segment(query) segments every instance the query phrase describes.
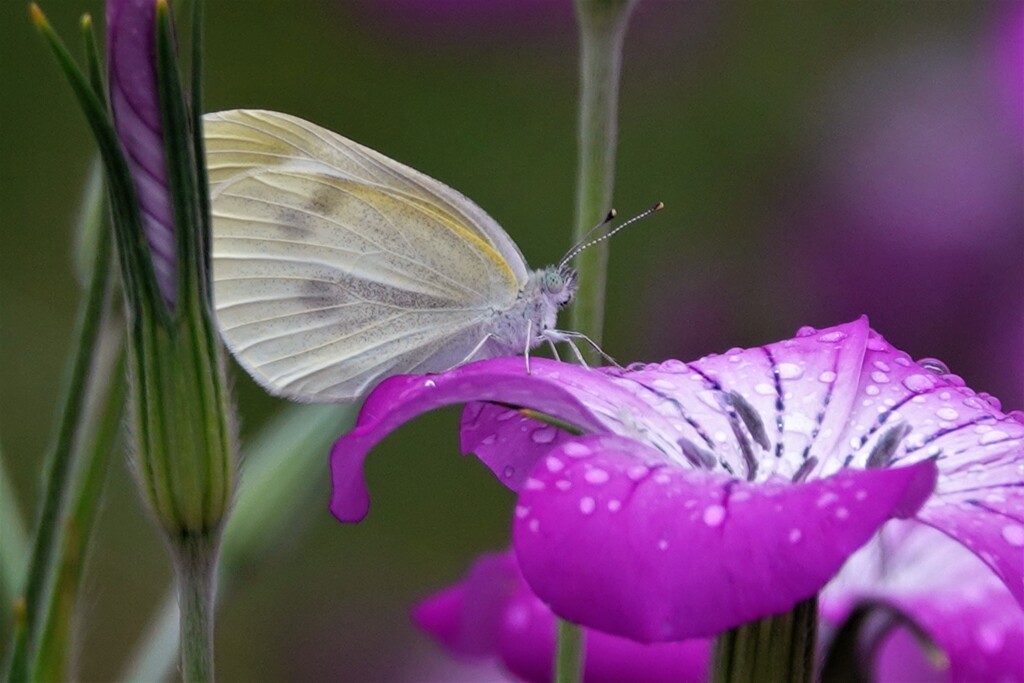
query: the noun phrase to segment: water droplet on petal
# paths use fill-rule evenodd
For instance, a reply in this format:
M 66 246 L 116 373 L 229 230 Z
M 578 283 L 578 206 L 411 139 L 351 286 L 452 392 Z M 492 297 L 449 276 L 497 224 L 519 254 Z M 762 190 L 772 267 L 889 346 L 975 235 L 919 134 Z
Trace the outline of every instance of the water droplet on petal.
M 593 497 L 586 496 L 580 499 L 579 506 L 580 512 L 586 515 L 590 514 L 595 511 L 596 506 L 596 502 Z
M 756 394 L 763 395 L 771 395 L 775 394 L 775 387 L 770 384 L 762 382 L 755 385 L 754 390 Z
M 806 337 L 815 334 L 816 330 L 814 327 L 808 326 L 801 326 L 797 331 L 795 337 Z
M 503 477 L 507 478 L 511 478 L 515 473 L 516 469 L 512 465 L 508 465 L 503 468 L 502 473 Z
M 778 370 L 780 378 L 785 379 L 797 379 L 803 375 L 803 369 L 799 364 L 785 362 L 778 365 Z
M 1001 401 L 996 397 L 986 392 L 979 392 L 978 397 L 985 401 L 988 405 L 997 410 L 1001 410 L 1002 406 Z
M 902 380 L 902 384 L 909 390 L 918 393 L 926 391 L 935 386 L 935 380 L 931 376 L 920 374 L 913 374 L 906 377 Z
M 535 478 L 531 477 L 526 480 L 524 484 L 525 490 L 536 491 L 540 491 L 546 488 L 545 482 Z
M 555 482 L 555 487 L 559 490 L 564 492 L 569 490 L 572 485 L 570 481 L 565 479 L 560 479 Z
M 1008 434 L 995 428 L 994 430 L 988 431 L 980 436 L 979 441 L 980 445 L 988 445 L 999 442 L 1010 437 Z
M 872 396 L 878 395 L 880 392 L 879 388 L 875 385 L 867 385 L 865 389 L 865 394 Z
M 427 379 L 424 383 L 424 387 L 428 388 L 432 388 L 436 387 L 436 385 L 435 381 L 431 379 Z
M 917 360 L 917 363 L 923 368 L 932 372 L 937 375 L 945 375 L 951 373 L 949 368 L 943 361 L 933 358 L 925 358 Z
M 557 429 L 551 426 L 546 426 L 534 430 L 531 435 L 531 440 L 537 444 L 548 444 L 553 442 L 557 435 Z
M 704 510 L 703 517 L 704 523 L 711 527 L 716 527 L 722 524 L 726 515 L 726 511 L 724 507 L 720 505 L 711 505 Z
M 647 466 L 640 464 L 629 466 L 626 471 L 626 474 L 629 479 L 633 481 L 638 481 L 645 478 L 648 474 L 649 470 Z
M 667 549 L 668 547 L 668 541 L 664 539 L 662 539 L 658 541 L 658 548 L 663 551 Z
M 528 523 L 528 527 L 531 532 L 535 533 L 539 531 L 540 521 L 536 518 L 532 518 Z
M 827 383 L 831 383 L 835 381 L 837 377 L 836 373 L 832 371 L 825 371 L 820 374 L 818 378 L 820 382 Z
M 610 478 L 608 472 L 602 469 L 596 468 L 585 471 L 584 476 L 585 480 L 590 483 L 596 485 L 606 483 Z
M 530 511 L 530 508 L 526 506 L 518 505 L 515 508 L 515 516 L 520 519 L 522 519 L 528 516 Z
M 835 516 L 839 519 L 847 519 L 849 516 L 849 510 L 844 507 L 838 507 L 835 512 Z
M 879 384 L 884 384 L 889 382 L 889 376 L 884 372 L 877 370 L 872 372 L 870 376 L 873 381 Z
M 838 500 L 838 495 L 833 492 L 825 492 L 818 498 L 817 503 L 817 507 L 822 508 L 826 507 L 832 504 Z
M 1016 547 L 1024 546 L 1024 526 L 1014 524 L 1010 524 L 1003 527 L 1001 531 L 1001 534 L 1004 540 L 1009 544 Z
M 937 409 L 936 414 L 940 419 L 948 421 L 953 421 L 959 418 L 959 413 L 955 409 L 947 407 Z
M 563 461 L 558 458 L 554 456 L 548 456 L 545 460 L 546 466 L 549 472 L 556 473 L 564 469 L 565 465 Z
M 795 528 L 789 531 L 788 538 L 789 542 L 794 544 L 800 541 L 802 537 L 802 531 Z
M 818 337 L 819 341 L 827 343 L 835 343 L 840 342 L 847 338 L 847 334 L 839 330 L 835 330 L 823 334 Z
M 660 378 L 653 381 L 651 385 L 655 388 L 668 391 L 675 389 L 675 384 L 671 381 L 664 379 Z
M 578 442 L 568 442 L 562 448 L 562 452 L 568 456 L 574 458 L 582 458 L 589 457 L 592 453 L 591 449 L 587 446 Z
M 621 507 L 621 501 L 616 499 L 612 499 L 607 502 L 607 507 L 610 512 L 617 512 Z

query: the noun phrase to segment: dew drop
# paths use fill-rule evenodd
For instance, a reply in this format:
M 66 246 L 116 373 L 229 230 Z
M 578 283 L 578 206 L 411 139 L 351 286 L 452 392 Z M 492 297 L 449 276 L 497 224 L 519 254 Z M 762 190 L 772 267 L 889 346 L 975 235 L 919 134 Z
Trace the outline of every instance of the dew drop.
M 789 542 L 794 544 L 800 541 L 802 537 L 802 530 L 795 528 L 790 530 L 788 537 Z
M 545 460 L 545 465 L 549 472 L 556 473 L 564 469 L 566 463 L 554 456 L 548 456 Z
M 795 337 L 807 337 L 815 334 L 816 330 L 814 327 L 808 326 L 801 326 L 797 331 Z
M 585 471 L 584 477 L 587 482 L 596 485 L 606 483 L 610 478 L 609 473 L 602 469 L 596 468 Z
M 979 443 L 982 445 L 989 445 L 1003 440 L 1009 438 L 1009 435 L 1001 430 L 995 429 L 982 434 L 979 439 Z
M 1024 526 L 1013 524 L 1002 527 L 1001 534 L 1004 540 L 1009 544 L 1016 547 L 1020 547 L 1024 546 Z
M 428 388 L 432 388 L 436 387 L 436 385 L 435 381 L 431 379 L 427 379 L 424 383 L 424 387 Z
M 517 505 L 515 508 L 515 516 L 520 519 L 523 519 L 529 515 L 530 508 L 526 506 Z
M 959 413 L 955 409 L 947 407 L 937 409 L 936 414 L 941 420 L 951 421 L 955 420 L 959 417 Z
M 876 360 L 872 363 L 874 367 L 884 372 L 888 372 L 892 369 L 887 363 L 881 360 Z
M 569 490 L 572 485 L 570 481 L 565 479 L 560 479 L 555 482 L 555 487 L 559 490 L 564 492 Z
M 579 504 L 580 512 L 586 515 L 593 513 L 596 508 L 596 502 L 593 497 L 586 496 L 581 498 Z
M 884 384 L 889 382 L 889 378 L 887 374 L 879 370 L 871 371 L 871 379 L 875 382 L 880 384 Z
M 902 380 L 902 384 L 909 390 L 917 393 L 926 391 L 932 388 L 935 384 L 935 380 L 931 376 L 920 374 L 913 374 L 906 377 Z
M 703 516 L 703 520 L 705 524 L 711 527 L 716 527 L 722 524 L 726 515 L 726 511 L 724 507 L 720 505 L 711 505 L 704 510 Z
M 820 374 L 818 378 L 820 382 L 827 383 L 831 383 L 835 381 L 837 377 L 836 373 L 832 371 L 825 371 Z
M 785 362 L 778 365 L 778 372 L 781 379 L 797 379 L 803 375 L 803 369 L 799 364 Z
M 924 358 L 918 360 L 917 363 L 923 368 L 937 375 L 945 375 L 951 373 L 949 368 L 943 361 L 933 358 Z
M 838 495 L 833 492 L 824 492 L 818 499 L 816 504 L 818 508 L 823 508 L 828 506 L 832 504 L 838 500 Z
M 763 395 L 771 395 L 775 394 L 775 388 L 770 384 L 762 382 L 755 385 L 754 390 L 756 394 Z
M 557 430 L 553 427 L 548 426 L 534 430 L 531 435 L 531 440 L 537 444 L 549 444 L 553 442 L 557 435 Z
M 880 392 L 879 388 L 875 385 L 871 384 L 866 386 L 865 391 L 866 394 L 872 396 L 878 395 Z
M 848 509 L 844 507 L 838 507 L 835 512 L 835 516 L 839 519 L 847 519 L 850 513 Z
M 632 465 L 627 468 L 626 473 L 627 477 L 632 481 L 638 481 L 644 478 L 648 475 L 649 471 L 648 467 L 644 465 L 639 464 L 635 465 Z
M 525 490 L 534 491 L 540 491 L 546 488 L 544 481 L 531 477 L 526 480 L 524 484 Z
M 655 380 L 650 384 L 655 388 L 670 391 L 676 388 L 675 387 L 674 383 L 670 381 L 665 379 L 660 378 Z
M 660 550 L 665 551 L 668 547 L 668 541 L 664 539 L 660 539 L 662 540 L 659 540 L 657 545 Z
M 819 341 L 827 343 L 835 343 L 840 342 L 847 338 L 847 334 L 839 330 L 836 330 L 831 332 L 825 333 L 818 337 Z
M 516 469 L 512 465 L 508 465 L 503 468 L 502 472 L 502 476 L 507 479 L 511 478 L 515 473 Z
M 533 517 L 528 523 L 528 527 L 531 532 L 538 533 L 540 524 L 539 519 Z
M 621 509 L 621 502 L 617 499 L 612 499 L 607 502 L 607 507 L 610 512 L 616 512 Z
M 589 457 L 592 453 L 591 449 L 587 446 L 578 442 L 569 442 L 564 445 L 561 450 L 568 456 L 574 458 L 582 458 Z

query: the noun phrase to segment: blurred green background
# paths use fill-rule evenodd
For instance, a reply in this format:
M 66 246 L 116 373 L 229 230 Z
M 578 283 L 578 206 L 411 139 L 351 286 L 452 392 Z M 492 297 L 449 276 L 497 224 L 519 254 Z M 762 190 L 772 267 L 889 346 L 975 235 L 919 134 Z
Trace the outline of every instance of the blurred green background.
M 612 241 L 605 349 L 621 361 L 684 358 L 785 338 L 803 324 L 826 326 L 867 313 L 878 330 L 913 355 L 941 357 L 973 387 L 993 392 L 1009 409 L 1022 407 L 1024 330 L 1020 257 L 1024 253 L 1019 90 L 1004 77 L 1004 25 L 1020 16 L 1019 3 L 862 1 L 828 2 L 641 0 L 626 38 L 615 207 L 626 217 L 661 199 L 669 208 Z M 437 177 L 473 198 L 506 228 L 535 268 L 557 260 L 569 246 L 575 171 L 576 35 L 568 0 L 448 2 L 441 0 L 214 0 L 207 3 L 206 99 L 209 110 L 259 106 L 302 116 Z M 312 496 L 292 502 L 302 521 L 269 557 L 236 582 L 222 607 L 216 630 L 220 680 L 447 680 L 436 649 L 407 622 L 411 602 L 459 576 L 474 554 L 506 545 L 512 496 L 474 459 L 457 457 L 457 410 L 422 418 L 385 442 L 368 461 L 373 508 L 363 524 L 346 528 L 329 517 L 326 459 Z M 0 12 L 0 436 L 23 514 L 31 517 L 77 300 L 70 229 L 94 149 L 86 125 L 19 1 L 4 0 Z M 167 556 L 138 501 L 125 460 L 113 467 L 84 590 L 78 667 L 82 681 L 115 678 L 169 581 Z M 243 440 L 282 406 L 234 368 Z M 103 15 L 101 1 L 49 0 L 42 5 L 55 27 L 74 43 L 79 14 Z

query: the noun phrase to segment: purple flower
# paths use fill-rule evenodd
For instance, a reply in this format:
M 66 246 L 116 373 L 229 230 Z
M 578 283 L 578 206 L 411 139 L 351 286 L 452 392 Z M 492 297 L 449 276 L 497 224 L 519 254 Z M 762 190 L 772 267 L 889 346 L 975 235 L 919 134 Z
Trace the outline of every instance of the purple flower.
M 115 126 L 132 173 L 157 282 L 164 300 L 172 307 L 176 296 L 176 248 L 173 212 L 168 184 L 157 83 L 155 45 L 156 41 L 155 0 L 108 0 L 106 8 L 110 100 Z
M 519 497 L 514 514 L 514 544 L 522 573 L 536 594 L 563 619 L 646 643 L 711 636 L 731 627 L 787 610 L 822 589 L 849 557 L 892 518 L 912 518 L 941 530 L 976 553 L 1021 601 L 1024 596 L 1024 476 L 1024 424 L 1021 413 L 1005 415 L 994 398 L 972 391 L 936 361 L 917 363 L 888 344 L 862 320 L 820 331 L 803 327 L 794 339 L 697 360 L 594 370 L 535 358 L 529 375 L 521 358 L 492 359 L 429 377 L 400 376 L 385 381 L 367 398 L 355 429 L 336 443 L 332 452 L 333 512 L 342 521 L 359 521 L 370 503 L 362 476 L 363 459 L 372 446 L 407 419 L 441 405 L 471 401 L 463 416 L 462 448 L 479 456 Z M 569 424 L 585 434 L 579 437 L 508 406 L 520 406 Z
M 555 616 L 530 589 L 520 573 L 513 552 L 489 553 L 478 558 L 462 581 L 427 598 L 414 608 L 413 618 L 417 625 L 436 639 L 447 652 L 460 659 L 499 659 L 505 667 L 519 678 L 530 681 L 549 681 L 555 645 Z M 675 643 L 643 644 L 588 628 L 586 637 L 587 649 L 584 677 L 587 683 L 614 682 L 626 680 L 642 683 L 699 680 L 706 676 L 711 644 L 704 638 Z
M 826 624 L 839 625 L 855 607 L 870 604 L 885 607 L 877 613 L 880 622 L 895 613 L 916 624 L 939 648 L 938 657 L 930 657 L 905 625 L 870 630 L 862 655 L 874 658 L 874 679 L 883 683 L 907 681 L 1024 681 L 1024 612 L 1005 587 L 981 561 L 962 546 L 936 530 L 914 522 L 892 521 L 869 543 L 854 554 L 821 595 L 821 616 Z M 526 585 L 511 551 L 479 556 L 461 581 L 423 600 L 413 609 L 413 620 L 452 656 L 463 661 L 497 660 L 518 678 L 531 681 L 550 680 L 550 665 L 554 644 L 554 615 Z M 702 639 L 647 645 L 588 629 L 585 680 L 589 683 L 600 681 L 654 681 L 705 680 L 709 661 L 710 640 Z
M 858 604 L 871 603 L 889 608 L 919 626 L 941 651 L 943 661 L 931 663 L 906 627 L 879 631 L 876 677 L 883 681 L 1024 681 L 1024 611 L 1000 580 L 973 554 L 939 531 L 918 523 L 894 521 L 852 558 L 821 596 L 822 617 L 837 624 Z

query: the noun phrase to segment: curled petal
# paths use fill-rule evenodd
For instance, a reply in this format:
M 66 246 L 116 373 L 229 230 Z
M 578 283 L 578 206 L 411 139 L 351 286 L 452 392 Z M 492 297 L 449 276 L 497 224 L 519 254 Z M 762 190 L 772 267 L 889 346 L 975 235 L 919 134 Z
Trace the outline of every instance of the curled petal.
M 514 543 L 524 576 L 538 596 L 563 618 L 645 643 L 711 636 L 743 623 L 786 611 L 823 588 L 855 550 L 865 543 L 890 518 L 912 516 L 935 487 L 936 467 L 930 461 L 903 468 L 841 471 L 830 478 L 795 484 L 778 480 L 754 485 L 721 475 L 663 466 L 656 451 L 630 440 L 613 436 L 586 436 L 554 449 L 534 470 L 515 510 Z
M 1024 610 L 1011 597 L 1007 588 L 968 548 L 917 521 L 891 522 L 871 543 L 853 556 L 834 582 L 823 592 L 821 600 L 822 617 L 835 625 L 862 601 L 887 605 L 918 626 L 942 652 L 942 662 L 926 661 L 921 646 L 902 629 L 887 637 L 876 664 L 879 681 L 924 680 L 981 681 L 1024 681 Z
M 354 429 L 336 442 L 330 455 L 333 487 L 331 511 L 340 520 L 350 522 L 362 520 L 368 510 L 369 499 L 362 473 L 363 462 L 369 450 L 394 429 L 420 414 L 443 406 L 474 401 L 491 401 L 526 407 L 565 421 L 585 431 L 606 432 L 608 428 L 598 405 L 587 404 L 578 395 L 576 386 L 565 381 L 568 373 L 580 380 L 606 381 L 599 372 L 540 359 L 531 360 L 531 374 L 526 373 L 523 358 L 513 357 L 488 360 L 459 367 L 446 373 L 429 376 L 397 376 L 382 382 L 367 398 Z M 496 449 L 488 464 L 496 473 L 503 473 L 509 466 L 518 471 L 528 471 L 532 463 L 506 448 Z M 599 384 L 597 389 L 606 391 L 601 403 L 624 410 L 644 411 L 644 405 L 627 391 L 617 391 Z M 502 475 L 503 482 L 521 482 L 522 478 Z M 548 444 L 531 453 L 536 456 L 550 448 Z M 502 414 L 509 415 L 510 411 L 503 409 Z M 502 461 L 502 453 L 510 459 Z

